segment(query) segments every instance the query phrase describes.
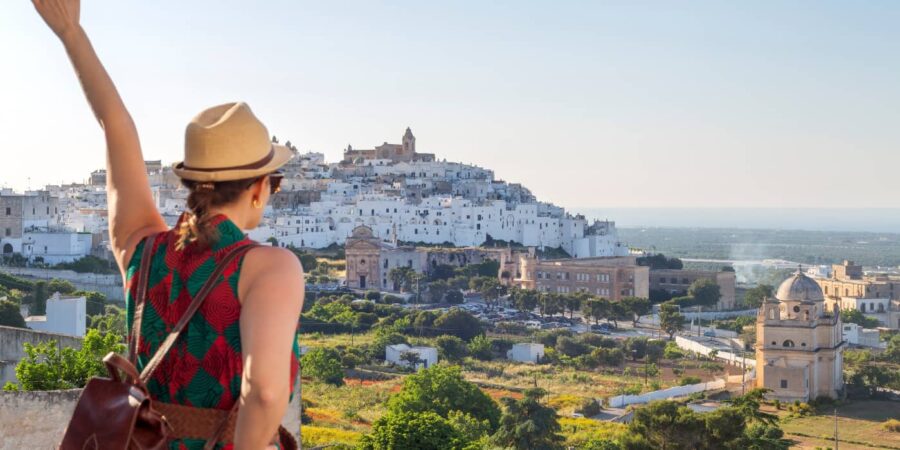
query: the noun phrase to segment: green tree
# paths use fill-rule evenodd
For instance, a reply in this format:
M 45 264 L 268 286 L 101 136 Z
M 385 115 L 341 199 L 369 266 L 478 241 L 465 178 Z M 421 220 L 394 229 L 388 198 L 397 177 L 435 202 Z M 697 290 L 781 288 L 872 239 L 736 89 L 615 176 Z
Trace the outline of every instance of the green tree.
M 637 264 L 643 266 L 647 266 L 654 270 L 663 269 L 671 269 L 680 270 L 683 268 L 683 264 L 681 260 L 677 258 L 668 258 L 661 254 L 657 254 L 653 255 L 643 256 L 637 258 Z
M 878 320 L 867 316 L 858 310 L 854 309 L 846 309 L 841 311 L 841 320 L 845 323 L 854 323 L 865 328 L 877 328 L 880 324 Z
M 49 295 L 48 293 L 47 284 L 44 280 L 35 282 L 28 300 L 30 306 L 29 311 L 29 315 L 46 315 L 46 301 Z
M 581 308 L 583 297 L 578 293 L 574 293 L 576 294 L 563 295 L 563 306 L 569 313 L 570 320 L 573 316 L 575 311 L 580 310 Z
M 481 323 L 475 316 L 468 312 L 463 310 L 454 308 L 439 316 L 434 322 L 434 326 L 439 334 L 447 334 L 456 336 L 464 340 L 469 341 L 479 335 L 483 334 Z
M 674 304 L 668 302 L 660 305 L 659 318 L 660 328 L 668 334 L 670 340 L 673 338 L 675 333 L 683 329 L 685 319 L 683 315 L 679 312 L 678 307 Z
M 388 277 L 395 289 L 399 289 L 401 293 L 411 290 L 414 279 L 416 275 L 412 268 L 404 266 L 405 267 L 396 267 L 391 269 L 388 273 Z
M 111 333 L 121 336 L 125 336 L 127 332 L 126 327 L 126 315 L 125 310 L 113 305 L 105 305 L 104 314 L 94 315 L 90 317 L 89 328 L 98 330 L 101 334 L 105 335 Z
M 26 343 L 22 346 L 26 356 L 16 365 L 17 390 L 49 390 L 70 389 L 83 387 L 91 377 L 102 375 L 108 373 L 101 359 L 111 352 L 122 353 L 126 350 L 121 337 L 112 333 L 102 335 L 96 330 L 92 329 L 87 331 L 80 349 L 60 348 L 56 341 L 47 341 L 37 345 Z
M 693 282 L 688 289 L 688 296 L 692 297 L 696 305 L 705 306 L 713 306 L 717 304 L 721 298 L 720 287 L 711 279 L 702 278 Z
M 74 293 L 77 289 L 74 284 L 66 280 L 58 279 L 52 279 L 47 285 L 47 289 L 49 293 L 59 293 L 65 295 Z
M 435 344 L 438 350 L 440 358 L 452 362 L 458 362 L 468 355 L 468 349 L 465 342 L 461 339 L 455 336 L 442 335 L 436 339 Z
M 340 354 L 336 350 L 329 348 L 315 348 L 306 353 L 301 360 L 302 369 L 304 374 L 323 382 L 336 386 L 341 386 L 344 384 L 343 377 L 344 376 L 342 367 Z
M 529 312 L 534 310 L 538 306 L 539 296 L 537 290 L 514 288 L 509 292 L 514 306 L 521 312 Z
M 432 412 L 446 418 L 451 411 L 460 411 L 466 413 L 479 420 L 487 420 L 491 425 L 491 429 L 496 428 L 500 417 L 500 410 L 495 402 L 475 385 L 465 380 L 458 366 L 448 366 L 439 364 L 406 377 L 401 391 L 390 398 L 387 403 L 388 412 L 394 414 Z
M 26 324 L 23 317 L 21 315 L 19 309 L 19 305 L 9 300 L 0 300 L 0 325 L 21 328 L 26 328 Z
M 539 303 L 540 313 L 542 317 L 546 315 L 552 316 L 561 312 L 563 308 L 562 303 L 562 298 L 559 294 L 542 292 L 539 297 Z
M 471 356 L 479 360 L 488 361 L 493 359 L 493 354 L 490 341 L 483 335 L 478 335 L 471 340 L 468 344 L 468 351 Z
M 460 304 L 464 302 L 464 296 L 461 290 L 455 289 L 451 289 L 445 294 L 444 299 L 446 303 L 453 304 Z
M 705 424 L 695 413 L 688 408 L 672 401 L 654 401 L 634 411 L 633 419 L 629 426 L 629 431 L 642 437 L 650 444 L 651 448 L 666 450 L 697 448 L 704 439 Z
M 364 450 L 462 450 L 467 443 L 457 429 L 445 418 L 431 411 L 409 412 L 389 413 L 376 420 L 373 425 L 371 433 L 363 437 L 358 448 Z
M 623 298 L 620 302 L 630 316 L 634 327 L 636 327 L 639 321 L 641 316 L 648 314 L 651 310 L 651 305 L 649 299 L 631 296 Z
M 732 407 L 741 413 L 748 423 L 759 423 L 772 426 L 777 425 L 779 416 L 761 411 L 760 407 L 765 398 L 765 394 L 771 390 L 763 388 L 757 388 L 751 390 L 745 394 L 726 401 Z
M 538 400 L 547 393 L 540 388 L 534 388 L 525 391 L 523 399 L 502 398 L 505 410 L 500 422 L 500 426 L 491 439 L 494 444 L 505 448 L 543 450 L 551 450 L 562 449 L 563 437 L 560 433 L 561 429 L 554 409 L 541 404 Z
M 582 305 L 582 312 L 583 316 L 594 320 L 595 324 L 599 324 L 599 321 L 608 317 L 612 308 L 612 304 L 607 298 L 590 298 Z
M 771 298 L 774 292 L 774 287 L 767 284 L 760 284 L 755 287 L 747 290 L 744 296 L 744 302 L 747 306 L 756 308 L 760 307 L 766 298 Z
M 497 305 L 497 302 L 504 293 L 505 289 L 496 278 L 481 277 L 481 281 L 478 285 L 478 290 L 488 307 L 492 308 Z
M 84 296 L 86 300 L 86 314 L 89 316 L 99 315 L 104 313 L 107 303 L 107 299 L 106 295 L 100 292 L 92 291 L 77 291 L 73 294 L 79 296 Z
M 449 286 L 445 280 L 436 280 L 429 283 L 428 287 L 428 291 L 432 302 L 435 303 L 441 302 L 443 300 L 445 295 L 449 290 Z

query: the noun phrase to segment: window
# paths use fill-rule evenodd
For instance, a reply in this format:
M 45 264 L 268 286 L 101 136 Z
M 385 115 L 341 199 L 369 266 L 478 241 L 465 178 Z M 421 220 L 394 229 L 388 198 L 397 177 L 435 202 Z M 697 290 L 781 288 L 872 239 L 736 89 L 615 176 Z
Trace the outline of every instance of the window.
M 5 236 L 9 237 L 10 235 L 11 237 L 11 228 L 6 228 L 5 231 Z
M 783 343 L 783 347 L 790 348 L 796 347 L 792 340 L 785 340 Z
M 783 379 L 781 380 L 780 381 L 780 388 L 785 389 L 789 388 L 788 387 L 788 380 Z
M 384 259 L 383 264 L 383 268 L 387 269 L 388 267 L 388 263 L 389 265 L 388 259 Z
M 6 211 L 5 211 L 7 216 L 10 216 L 11 214 L 11 209 L 10 207 L 6 207 Z

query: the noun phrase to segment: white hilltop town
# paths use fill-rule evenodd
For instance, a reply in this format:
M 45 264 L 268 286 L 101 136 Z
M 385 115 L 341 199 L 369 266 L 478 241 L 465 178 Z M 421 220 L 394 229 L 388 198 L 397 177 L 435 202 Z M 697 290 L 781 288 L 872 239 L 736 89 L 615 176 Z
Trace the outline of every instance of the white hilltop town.
M 364 225 L 385 243 L 451 244 L 460 247 L 481 245 L 487 241 L 502 241 L 528 247 L 561 249 L 574 258 L 628 256 L 629 249 L 619 240 L 614 222 L 604 221 L 589 222 L 584 216 L 568 214 L 562 207 L 539 201 L 525 186 L 496 179 L 492 170 L 466 164 L 437 160 L 434 154 L 417 152 L 415 138 L 408 127 L 400 144 L 385 143 L 372 149 L 355 149 L 348 145 L 340 162 L 327 163 L 322 153 L 301 153 L 289 142 L 285 142 L 297 155 L 283 170 L 285 177 L 281 192 L 273 197 L 263 224 L 249 234 L 254 240 L 275 242 L 279 245 L 315 249 L 344 244 L 355 228 Z M 48 186 L 41 190 L 18 193 L 8 189 L 0 190 L 0 254 L 18 254 L 29 260 L 51 264 L 72 261 L 92 253 L 102 257 L 108 251 L 105 170 L 97 170 L 83 183 Z M 154 198 L 161 212 L 172 225 L 184 209 L 187 193 L 169 167 L 160 161 L 147 161 L 146 165 Z

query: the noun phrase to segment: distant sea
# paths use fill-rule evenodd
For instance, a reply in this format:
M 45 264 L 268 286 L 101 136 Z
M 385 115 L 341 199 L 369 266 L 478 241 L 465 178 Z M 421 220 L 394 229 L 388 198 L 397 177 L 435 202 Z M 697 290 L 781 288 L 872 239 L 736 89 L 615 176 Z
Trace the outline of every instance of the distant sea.
M 681 228 L 724 228 L 829 231 L 890 233 L 900 233 L 900 208 L 566 208 L 570 212 L 583 214 L 590 219 L 606 219 L 615 221 L 618 228 L 668 227 Z

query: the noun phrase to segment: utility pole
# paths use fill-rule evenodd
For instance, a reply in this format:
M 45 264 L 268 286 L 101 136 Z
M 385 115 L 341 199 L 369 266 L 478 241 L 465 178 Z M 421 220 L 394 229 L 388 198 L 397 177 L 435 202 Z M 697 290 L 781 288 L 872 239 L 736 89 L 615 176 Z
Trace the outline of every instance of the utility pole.
M 835 407 L 834 412 L 834 441 L 835 445 L 834 449 L 839 450 L 839 446 L 837 418 L 837 407 Z

